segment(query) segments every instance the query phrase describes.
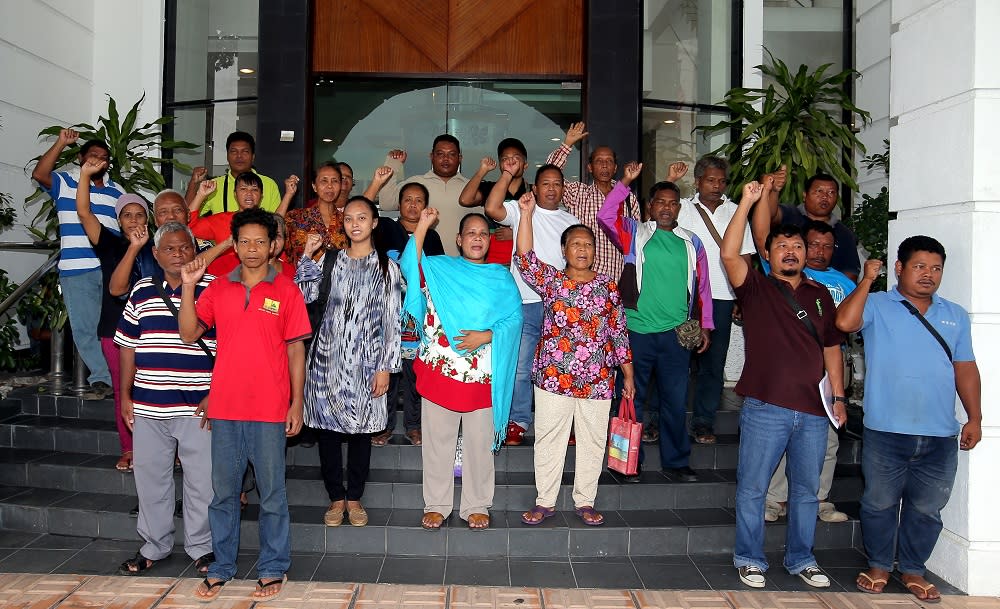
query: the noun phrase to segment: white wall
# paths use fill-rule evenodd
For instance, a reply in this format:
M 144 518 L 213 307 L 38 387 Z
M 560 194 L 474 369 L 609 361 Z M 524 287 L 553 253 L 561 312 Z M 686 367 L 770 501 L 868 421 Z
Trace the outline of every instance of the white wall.
M 862 75 L 855 83 L 855 102 L 858 107 L 870 113 L 872 122 L 861 130 L 858 137 L 866 147 L 866 153 L 857 152 L 858 172 L 857 180 L 860 188 L 856 203 L 860 202 L 860 193 L 875 195 L 883 186 L 888 186 L 888 180 L 880 169 L 868 171 L 859 163 L 864 155 L 884 152 L 883 141 L 889 137 L 889 103 L 890 59 L 889 44 L 892 0 L 857 0 L 855 7 L 855 67 Z

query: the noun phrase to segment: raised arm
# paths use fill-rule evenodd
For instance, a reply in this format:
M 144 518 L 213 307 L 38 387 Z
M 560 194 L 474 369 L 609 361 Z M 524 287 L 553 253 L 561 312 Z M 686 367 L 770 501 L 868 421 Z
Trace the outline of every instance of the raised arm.
M 285 215 L 298 189 L 299 177 L 293 174 L 288 177 L 284 182 L 285 190 L 282 198 L 274 213 L 284 218 Z
M 188 183 L 184 197 L 186 203 L 189 203 L 194 200 L 201 183 L 207 178 L 208 173 L 207 168 L 200 166 L 193 168 L 191 179 Z
M 131 283 L 132 273 L 137 257 L 149 239 L 149 233 L 148 226 L 144 225 L 131 233 L 125 235 L 129 243 L 127 250 L 110 277 L 107 289 L 112 296 L 119 297 L 128 293 L 132 287 Z
M 188 225 L 194 235 L 199 238 L 204 239 L 208 239 L 212 238 L 212 234 L 201 231 L 199 227 L 204 223 L 208 223 L 200 215 L 201 208 L 207 198 L 216 190 L 218 185 L 215 180 L 203 180 L 199 186 L 194 198 L 188 202 L 188 208 L 189 216 Z
M 384 165 L 379 167 L 374 171 L 372 181 L 362 195 L 371 201 L 375 201 L 376 197 L 380 196 L 380 192 L 384 189 L 395 172 L 390 165 Z M 391 209 L 398 209 L 398 189 L 397 187 L 395 198 L 396 207 Z M 380 205 L 382 209 L 386 208 Z M 381 205 L 381 198 L 379 200 Z
M 183 267 L 181 273 L 182 277 L 181 302 L 178 317 L 179 334 L 182 341 L 186 343 L 195 343 L 204 333 L 204 328 L 200 326 L 195 305 L 195 291 L 197 284 L 204 275 L 207 265 L 204 260 L 196 259 Z
M 532 221 L 536 203 L 533 193 L 527 192 L 519 199 L 518 204 L 520 210 L 520 214 L 516 247 L 516 254 L 521 255 L 526 254 L 533 249 L 533 228 Z
M 91 209 L 90 190 L 91 177 L 102 170 L 107 166 L 107 162 L 87 160 L 80 168 L 80 178 L 76 195 L 76 210 L 83 228 L 91 244 L 97 245 L 101 232 L 101 224 Z
M 487 216 L 498 222 L 503 222 L 508 216 L 503 204 L 506 198 L 509 186 L 513 178 L 513 173 L 516 169 L 516 161 L 512 159 L 507 159 L 502 161 L 501 166 L 502 171 L 500 176 L 490 192 L 484 204 L 484 209 Z
M 682 161 L 678 161 L 670 164 L 668 168 L 667 181 L 676 183 L 688 173 L 688 165 Z
M 770 217 L 770 226 L 778 225 L 783 220 L 783 214 L 779 203 L 780 193 L 787 181 L 787 165 L 781 165 L 779 170 L 770 175 L 774 178 L 771 189 L 765 192 L 765 196 L 762 200 L 767 203 L 767 207 Z
M 481 161 L 479 168 L 475 174 L 467 182 L 459 196 L 459 204 L 464 207 L 474 207 L 482 204 L 483 198 L 479 188 L 483 178 L 497 167 L 497 162 L 493 159 L 489 157 L 484 157 Z
M 750 209 L 760 198 L 764 187 L 758 182 L 750 182 L 744 186 L 738 207 L 725 231 L 721 248 L 721 257 L 723 265 L 730 283 L 734 288 L 743 285 L 750 269 L 748 262 L 741 252 L 745 229 Z
M 562 145 L 548 155 L 545 163 L 555 165 L 563 169 L 573 146 L 589 134 L 585 129 L 585 122 L 572 123 L 567 130 Z
M 439 211 L 435 208 L 427 207 L 421 211 L 421 215 L 413 234 L 415 248 L 418 264 L 422 255 L 424 242 L 427 234 L 430 229 L 438 220 L 439 216 Z
M 69 129 L 62 129 L 59 134 L 56 141 L 41 157 L 32 172 L 32 178 L 47 190 L 51 189 L 52 185 L 51 175 L 55 168 L 55 165 L 64 148 L 76 142 L 79 138 L 79 134 L 75 130 Z
M 208 249 L 199 253 L 196 258 L 205 261 L 206 266 L 210 264 L 225 252 L 233 246 L 233 241 L 231 235 L 224 240 L 217 243 Z
M 394 149 L 387 154 L 384 165 L 391 168 L 392 172 L 389 179 L 384 185 L 379 195 L 378 203 L 381 210 L 388 211 L 398 210 L 399 205 L 398 198 L 399 191 L 404 175 L 404 170 L 403 166 L 407 158 L 407 154 L 404 150 Z
M 767 200 L 771 195 L 775 179 L 773 174 L 766 174 L 763 179 L 763 192 L 762 199 L 754 207 L 751 216 L 750 227 L 755 249 L 759 255 L 764 256 L 766 238 L 770 231 L 772 224 L 772 216 L 771 203 Z
M 631 232 L 637 221 L 625 215 L 623 203 L 630 197 L 631 193 L 629 186 L 641 173 L 643 164 L 633 161 L 625 165 L 622 180 L 618 181 L 606 197 L 597 215 L 598 224 L 610 241 L 619 250 L 628 255 L 625 246 L 625 237 L 623 232 Z
M 864 266 L 864 274 L 852 293 L 845 298 L 837 308 L 836 317 L 836 327 L 843 332 L 847 333 L 859 331 L 863 324 L 864 308 L 873 283 L 877 278 L 882 268 L 882 261 L 875 259 L 869 259 Z

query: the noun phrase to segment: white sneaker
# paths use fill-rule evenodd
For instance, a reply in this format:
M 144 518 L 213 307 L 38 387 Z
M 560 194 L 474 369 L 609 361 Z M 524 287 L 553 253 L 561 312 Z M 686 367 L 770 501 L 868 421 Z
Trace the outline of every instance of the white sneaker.
M 817 565 L 812 565 L 805 568 L 797 574 L 804 582 L 813 587 L 822 588 L 830 587 L 830 580 Z
M 837 522 L 843 522 L 848 520 L 847 514 L 836 509 L 836 506 L 831 502 L 819 502 L 818 515 L 819 520 L 830 523 Z
M 766 501 L 764 520 L 767 522 L 774 522 L 781 516 L 786 515 L 787 511 L 787 506 L 781 503 Z
M 750 587 L 757 588 L 764 588 L 766 583 L 763 571 L 758 567 L 750 565 L 738 567 L 739 578 L 742 583 Z

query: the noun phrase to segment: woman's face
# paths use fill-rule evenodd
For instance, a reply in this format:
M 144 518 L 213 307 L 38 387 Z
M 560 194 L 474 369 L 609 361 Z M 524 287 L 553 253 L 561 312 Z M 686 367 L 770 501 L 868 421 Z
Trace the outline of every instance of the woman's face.
M 339 197 L 341 190 L 341 175 L 335 168 L 326 166 L 321 168 L 317 174 L 312 186 L 320 201 L 327 203 L 333 203 Z
M 579 228 L 572 231 L 567 237 L 566 243 L 563 247 L 563 253 L 567 267 L 577 271 L 588 270 L 592 267 L 594 262 L 596 249 L 595 241 L 588 231 Z
M 277 223 L 277 228 L 276 237 L 272 244 L 271 257 L 276 258 L 280 256 L 285 249 L 286 235 L 286 226 L 283 219 L 279 219 Z
M 138 229 L 146 226 L 148 221 L 147 213 L 144 207 L 137 203 L 129 203 L 124 207 L 119 215 L 119 224 L 123 234 L 128 235 Z
M 418 187 L 410 186 L 403 189 L 401 196 L 399 207 L 399 218 L 415 224 L 419 221 L 422 210 L 427 207 L 427 202 L 422 189 Z
M 377 222 L 377 218 L 373 214 L 370 206 L 366 203 L 362 201 L 354 201 L 346 206 L 344 210 L 344 231 L 352 243 L 359 243 L 370 239 L 373 230 Z
M 490 241 L 489 225 L 480 217 L 472 217 L 467 220 L 458 235 L 456 241 L 458 247 L 463 257 L 472 262 L 480 262 L 485 260 L 488 252 Z

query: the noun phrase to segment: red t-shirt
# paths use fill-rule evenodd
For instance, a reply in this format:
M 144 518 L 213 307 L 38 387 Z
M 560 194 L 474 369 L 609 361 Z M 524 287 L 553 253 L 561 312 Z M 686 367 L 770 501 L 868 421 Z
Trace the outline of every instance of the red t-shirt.
M 195 305 L 199 321 L 206 328 L 216 327 L 217 355 L 209 397 L 208 416 L 212 419 L 284 423 L 290 403 L 290 381 L 287 345 L 311 337 L 311 329 L 301 292 L 294 283 L 271 267 L 267 277 L 249 290 L 240 282 L 240 266 L 227 275 L 216 278 L 202 293 Z
M 198 212 L 191 212 L 188 225 L 195 237 L 217 243 L 224 241 L 231 236 L 231 227 L 232 217 L 235 212 L 224 212 L 203 216 L 198 216 Z M 206 272 L 217 277 L 223 277 L 227 275 L 240 263 L 235 251 L 231 246 L 209 265 Z

